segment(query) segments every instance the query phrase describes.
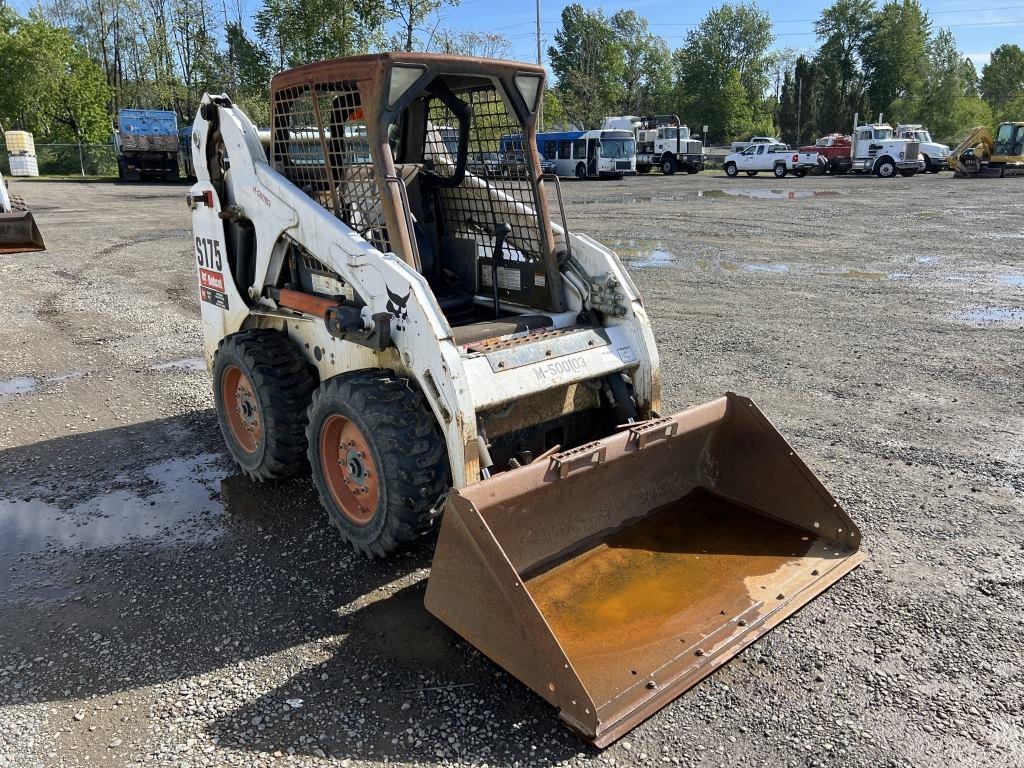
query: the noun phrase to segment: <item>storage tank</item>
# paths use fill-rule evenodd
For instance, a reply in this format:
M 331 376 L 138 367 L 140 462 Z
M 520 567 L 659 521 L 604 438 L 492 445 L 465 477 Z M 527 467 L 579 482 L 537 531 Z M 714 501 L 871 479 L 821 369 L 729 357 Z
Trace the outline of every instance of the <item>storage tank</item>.
M 5 141 L 9 157 L 11 176 L 38 176 L 38 166 L 33 137 L 30 132 L 18 130 L 5 131 Z

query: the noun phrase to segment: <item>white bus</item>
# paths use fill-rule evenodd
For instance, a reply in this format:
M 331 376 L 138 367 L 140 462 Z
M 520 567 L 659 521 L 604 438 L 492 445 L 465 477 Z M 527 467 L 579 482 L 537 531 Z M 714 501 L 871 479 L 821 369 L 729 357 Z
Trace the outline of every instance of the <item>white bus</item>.
M 592 130 L 543 133 L 537 134 L 538 149 L 545 159 L 554 163 L 556 167 L 556 174 L 561 177 L 574 177 L 579 179 L 617 177 L 636 174 L 636 147 L 633 132 L 625 130 Z

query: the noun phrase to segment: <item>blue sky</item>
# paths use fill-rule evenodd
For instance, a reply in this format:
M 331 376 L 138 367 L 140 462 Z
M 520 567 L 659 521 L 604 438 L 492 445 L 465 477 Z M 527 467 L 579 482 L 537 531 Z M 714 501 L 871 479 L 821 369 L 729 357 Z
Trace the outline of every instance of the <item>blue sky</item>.
M 969 56 L 979 69 L 986 63 L 992 49 L 1005 42 L 1024 46 L 1024 0 L 925 0 L 924 6 L 931 16 L 934 27 L 948 26 L 954 34 L 962 51 Z M 533 61 L 536 57 L 535 20 L 535 0 L 462 0 L 459 6 L 442 10 L 441 26 L 455 30 L 500 32 L 512 40 L 515 58 Z M 631 8 L 647 18 L 653 32 L 665 38 L 671 49 L 681 45 L 686 33 L 712 8 L 720 4 L 715 0 L 696 0 L 684 5 L 675 0 L 624 0 L 620 2 L 601 2 L 597 0 L 579 0 L 588 8 L 600 8 L 609 14 L 621 8 Z M 761 0 L 758 4 L 768 12 L 773 21 L 777 47 L 791 47 L 812 52 L 817 45 L 812 30 L 813 21 L 832 0 Z M 541 0 L 541 18 L 546 64 L 546 49 L 559 25 L 560 12 L 566 3 Z M 250 13 L 259 7 L 259 0 L 236 0 L 228 5 L 240 2 Z M 34 0 L 14 0 L 13 6 L 23 11 L 34 5 Z
M 971 58 L 979 69 L 987 60 L 992 49 L 1004 42 L 1015 43 L 1024 46 L 1024 0 L 937 0 L 922 3 L 931 16 L 934 27 L 949 27 L 957 39 L 960 49 Z M 501 32 L 512 40 L 517 58 L 534 60 L 536 56 L 535 25 L 535 6 L 533 0 L 462 0 L 459 6 L 443 10 L 443 26 L 460 30 Z M 620 8 L 631 8 L 647 18 L 653 32 L 665 38 L 671 49 L 680 46 L 687 32 L 712 8 L 721 3 L 710 0 L 698 0 L 685 4 L 672 0 L 625 0 L 615 3 L 580 0 L 584 6 L 612 13 Z M 758 4 L 768 12 L 773 21 L 777 47 L 792 47 L 803 50 L 815 50 L 816 44 L 812 24 L 823 8 L 832 3 L 819 0 L 762 0 Z M 560 11 L 567 3 L 541 0 L 542 34 L 545 38 L 545 51 L 559 25 Z

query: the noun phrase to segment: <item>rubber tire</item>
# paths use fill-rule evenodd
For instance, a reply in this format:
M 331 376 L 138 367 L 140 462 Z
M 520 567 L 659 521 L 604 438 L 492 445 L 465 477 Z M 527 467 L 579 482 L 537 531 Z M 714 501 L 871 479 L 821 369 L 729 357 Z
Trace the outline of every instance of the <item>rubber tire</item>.
M 694 175 L 700 173 L 700 168 L 688 165 L 686 168 L 686 173 L 689 175 Z
M 662 174 L 668 176 L 672 175 L 677 171 L 677 165 L 675 159 L 671 157 L 667 157 L 662 160 L 660 167 Z
M 879 160 L 875 167 L 875 174 L 881 178 L 894 178 L 897 174 L 897 167 L 894 161 L 887 156 L 886 156 Z M 883 173 L 883 168 L 887 167 L 891 167 L 891 172 Z
M 428 531 L 434 522 L 433 510 L 450 486 L 450 468 L 445 443 L 436 421 L 421 393 L 412 388 L 408 379 L 398 377 L 392 370 L 367 370 L 342 374 L 326 381 L 314 392 L 309 409 L 305 438 L 313 480 L 331 522 L 355 550 L 371 558 L 383 557 Z M 370 446 L 372 462 L 379 474 L 379 496 L 376 514 L 364 525 L 357 525 L 338 508 L 329 492 L 320 461 L 319 439 L 322 426 L 327 417 L 339 412 L 357 427 Z
M 738 175 L 739 171 L 737 166 L 734 162 L 730 162 L 725 164 L 724 169 L 726 175 L 730 178 L 734 178 Z
M 808 171 L 805 169 L 794 170 L 794 175 L 798 178 L 803 178 L 807 175 Z
M 587 173 L 586 166 L 581 163 L 576 166 L 575 173 L 575 177 L 579 180 L 583 180 L 587 179 Z
M 637 174 L 648 174 L 651 170 L 651 165 L 641 165 L 637 164 Z
M 306 414 L 316 382 L 299 350 L 279 330 L 253 329 L 232 334 L 221 340 L 214 360 L 213 373 L 214 394 L 218 421 L 229 451 L 244 473 L 254 481 L 276 480 L 309 475 L 310 468 L 306 456 Z M 259 403 L 263 434 L 256 453 L 247 453 L 238 446 L 227 423 L 220 382 L 229 364 L 237 365 L 251 381 Z
M 773 167 L 772 171 L 775 178 L 781 179 L 786 177 L 788 173 L 788 169 L 786 167 L 784 163 L 776 163 Z
M 749 177 L 754 177 L 760 172 L 756 171 L 746 171 L 746 175 Z
M 913 176 L 917 174 L 917 169 L 908 169 L 904 170 L 902 169 L 898 171 L 900 176 L 908 178 Z

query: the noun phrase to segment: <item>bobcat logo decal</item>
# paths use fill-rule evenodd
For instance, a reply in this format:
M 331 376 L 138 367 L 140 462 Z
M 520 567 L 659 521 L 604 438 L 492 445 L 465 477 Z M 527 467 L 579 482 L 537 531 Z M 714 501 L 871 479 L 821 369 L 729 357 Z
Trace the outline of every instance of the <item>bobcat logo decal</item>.
M 404 331 L 408 320 L 407 303 L 411 294 L 411 290 L 402 297 L 393 292 L 390 288 L 386 288 L 389 297 L 386 306 L 387 310 L 395 320 L 395 328 L 399 331 Z

